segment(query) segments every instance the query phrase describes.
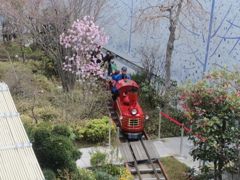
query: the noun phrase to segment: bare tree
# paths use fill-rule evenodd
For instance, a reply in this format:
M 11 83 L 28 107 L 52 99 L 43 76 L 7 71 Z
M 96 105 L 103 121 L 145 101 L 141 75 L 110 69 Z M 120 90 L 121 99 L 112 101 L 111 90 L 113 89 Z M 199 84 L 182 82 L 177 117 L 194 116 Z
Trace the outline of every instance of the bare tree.
M 194 28 L 194 25 L 192 19 L 190 18 L 192 13 L 200 14 L 200 13 L 204 14 L 205 12 L 201 4 L 198 0 L 167 0 L 157 4 L 148 6 L 148 7 L 140 11 L 139 19 L 137 24 L 149 25 L 149 22 L 154 22 L 154 27 L 159 26 L 162 19 L 168 19 L 169 33 L 165 55 L 165 101 L 168 102 L 169 100 L 169 95 L 171 83 L 171 70 L 172 56 L 174 48 L 174 44 L 175 40 L 177 40 L 180 35 L 181 31 L 181 27 L 179 24 L 180 21 L 188 21 Z
M 156 83 L 157 90 L 158 94 L 162 95 L 164 91 L 163 84 L 161 80 L 163 80 L 165 75 L 164 72 L 164 61 L 163 57 L 160 52 L 159 54 L 160 48 L 159 46 L 153 47 L 146 45 L 141 51 L 139 54 L 141 55 L 141 61 L 144 71 L 144 72 L 149 83 Z
M 100 13 L 104 10 L 107 5 L 108 0 L 93 0 L 91 1 L 85 0 L 21 0 L 16 1 L 10 0 L 2 0 L 0 6 L 0 11 L 4 18 L 8 18 L 12 20 L 15 27 L 22 28 L 27 31 L 27 33 L 31 35 L 33 39 L 33 41 L 40 45 L 48 56 L 53 59 L 56 64 L 56 71 L 62 82 L 63 88 L 66 91 L 70 91 L 73 89 L 75 82 L 75 75 L 68 72 L 64 72 L 62 64 L 67 53 L 62 47 L 59 42 L 59 38 L 62 33 L 67 31 L 67 30 L 71 25 L 74 20 L 80 19 L 86 15 L 89 15 L 95 18 L 96 22 L 99 18 Z

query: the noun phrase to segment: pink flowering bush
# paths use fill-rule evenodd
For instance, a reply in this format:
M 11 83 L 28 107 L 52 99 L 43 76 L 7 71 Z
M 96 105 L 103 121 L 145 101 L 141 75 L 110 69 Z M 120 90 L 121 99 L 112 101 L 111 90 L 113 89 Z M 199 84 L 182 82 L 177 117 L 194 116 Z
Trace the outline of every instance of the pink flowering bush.
M 238 150 L 240 133 L 239 129 L 240 111 L 240 93 L 239 89 L 240 85 L 240 75 L 239 71 L 228 72 L 225 68 L 217 71 L 215 71 L 204 76 L 203 79 L 192 85 L 189 81 L 181 91 L 182 107 L 186 113 L 185 115 L 190 116 L 192 121 L 188 122 L 193 125 L 193 134 L 197 135 L 202 138 L 200 140 L 194 136 L 190 136 L 194 143 L 195 147 L 191 153 L 195 159 L 200 159 L 206 161 L 213 162 L 214 166 L 214 179 L 222 179 L 222 173 L 226 170 L 236 173 L 239 171 L 238 164 L 239 159 L 238 154 Z
M 93 21 L 93 18 L 89 16 L 85 16 L 83 20 L 78 20 L 74 22 L 71 28 L 67 30 L 67 33 L 63 33 L 60 37 L 60 43 L 64 48 L 67 52 L 68 55 L 65 58 L 65 62 L 63 62 L 64 70 L 71 74 L 75 75 L 75 79 L 86 87 L 96 86 L 96 81 L 99 77 L 103 78 L 104 71 L 95 63 L 91 61 L 91 55 L 94 50 L 97 50 L 97 46 L 104 46 L 108 41 L 109 37 L 103 32 L 103 28 L 98 27 Z M 97 60 L 93 58 L 93 61 Z

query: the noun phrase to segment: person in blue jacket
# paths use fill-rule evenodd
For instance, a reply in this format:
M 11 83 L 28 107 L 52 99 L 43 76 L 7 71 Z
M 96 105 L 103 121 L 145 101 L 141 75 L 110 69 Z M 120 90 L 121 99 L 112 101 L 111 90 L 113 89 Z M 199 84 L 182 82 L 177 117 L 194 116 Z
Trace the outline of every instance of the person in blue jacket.
M 127 69 L 126 67 L 122 67 L 121 70 L 121 74 L 119 74 L 115 75 L 114 72 L 113 70 L 113 72 L 111 76 L 112 76 L 112 79 L 116 81 L 116 82 L 112 89 L 113 96 L 113 100 L 117 100 L 116 99 L 118 95 L 118 91 L 116 89 L 116 83 L 121 80 L 124 79 L 131 79 L 130 75 L 127 74 Z

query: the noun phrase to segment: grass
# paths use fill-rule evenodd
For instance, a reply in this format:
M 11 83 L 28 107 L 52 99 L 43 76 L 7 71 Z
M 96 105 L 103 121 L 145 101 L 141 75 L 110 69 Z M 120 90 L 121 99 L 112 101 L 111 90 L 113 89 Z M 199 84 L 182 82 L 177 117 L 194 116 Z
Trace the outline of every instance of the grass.
M 170 180 L 186 180 L 186 178 L 184 176 L 186 172 L 190 170 L 190 168 L 186 165 L 185 164 L 180 162 L 174 158 L 172 157 L 164 157 L 160 158 L 160 159 L 165 169 L 167 174 L 168 174 Z

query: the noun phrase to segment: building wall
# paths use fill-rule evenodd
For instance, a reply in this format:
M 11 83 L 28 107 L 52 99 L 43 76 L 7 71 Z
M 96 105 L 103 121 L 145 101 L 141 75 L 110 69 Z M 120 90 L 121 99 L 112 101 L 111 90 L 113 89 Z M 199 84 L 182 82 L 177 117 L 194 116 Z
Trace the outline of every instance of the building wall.
M 194 81 L 200 79 L 204 72 L 211 71 L 214 67 L 221 68 L 226 65 L 231 72 L 235 65 L 240 65 L 240 57 L 238 56 L 240 52 L 240 8 L 238 0 L 200 0 L 206 12 L 198 14 L 193 12 L 189 14 L 188 13 L 189 21 L 183 16 L 181 16 L 177 33 L 177 37 L 179 37 L 175 42 L 172 65 L 172 78 L 184 83 L 186 78 L 189 78 Z M 156 24 L 148 22 L 143 25 L 138 26 L 138 16 L 141 10 L 157 3 L 162 3 L 162 0 L 112 0 L 108 7 L 112 10 L 106 15 L 111 17 L 111 20 L 105 25 L 105 30 L 110 36 L 110 40 L 106 48 L 135 63 L 141 66 L 141 52 L 145 51 L 149 51 L 155 47 L 160 49 L 157 53 L 164 59 L 169 32 L 168 27 L 168 20 L 163 18 Z M 195 27 L 191 24 L 193 23 Z

